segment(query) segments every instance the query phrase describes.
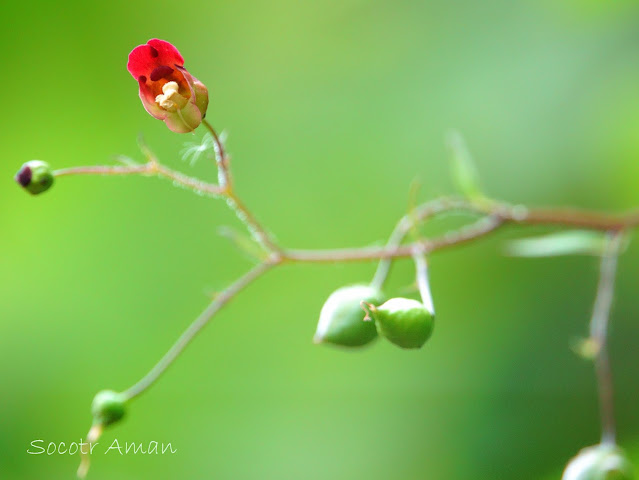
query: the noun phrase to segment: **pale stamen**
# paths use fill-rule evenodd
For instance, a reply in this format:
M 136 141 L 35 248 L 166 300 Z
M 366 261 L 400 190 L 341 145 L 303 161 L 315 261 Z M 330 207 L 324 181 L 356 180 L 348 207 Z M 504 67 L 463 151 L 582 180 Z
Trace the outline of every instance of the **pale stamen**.
M 179 94 L 179 87 L 177 83 L 173 81 L 165 83 L 162 88 L 163 94 L 157 95 L 155 100 L 161 108 L 170 112 L 174 112 L 184 107 L 187 102 L 186 98 Z

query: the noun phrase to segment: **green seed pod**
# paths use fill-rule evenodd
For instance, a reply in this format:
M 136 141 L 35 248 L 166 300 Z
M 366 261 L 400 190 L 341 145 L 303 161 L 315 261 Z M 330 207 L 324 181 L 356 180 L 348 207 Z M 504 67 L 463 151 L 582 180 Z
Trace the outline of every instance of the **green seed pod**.
M 54 177 L 49 165 L 45 162 L 37 160 L 33 160 L 24 164 L 16 175 L 15 178 L 16 182 L 29 192 L 34 195 L 42 193 L 50 188 L 54 182 Z
M 125 415 L 125 399 L 122 394 L 111 390 L 104 390 L 97 393 L 92 403 L 92 408 L 91 408 L 94 419 L 94 424 L 97 424 L 107 426 L 117 422 Z
M 383 295 L 379 289 L 366 285 L 354 285 L 341 288 L 332 293 L 328 298 L 321 309 L 319 322 L 314 338 L 314 343 L 329 343 L 348 347 L 361 346 L 369 343 L 377 337 L 377 332 L 374 322 L 364 320 L 365 313 L 361 306 L 361 302 L 378 303 L 383 302 Z
M 626 458 L 621 450 L 615 445 L 600 444 L 582 449 L 568 464 L 562 476 L 562 480 L 631 480 L 634 478 L 632 466 Z
M 375 321 L 380 334 L 399 347 L 408 349 L 421 348 L 431 335 L 434 327 L 434 317 L 425 307 L 422 303 L 416 300 L 404 298 L 392 298 L 380 306 L 371 308 L 371 313 Z

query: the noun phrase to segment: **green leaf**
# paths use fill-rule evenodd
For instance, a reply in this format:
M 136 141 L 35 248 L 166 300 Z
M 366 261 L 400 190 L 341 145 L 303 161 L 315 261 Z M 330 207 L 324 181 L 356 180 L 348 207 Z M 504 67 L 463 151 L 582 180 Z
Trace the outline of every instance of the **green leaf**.
M 451 171 L 452 178 L 458 191 L 470 199 L 478 200 L 484 198 L 482 191 L 478 172 L 473 159 L 462 136 L 456 131 L 451 131 L 447 137 L 447 145 L 450 151 Z
M 599 256 L 603 253 L 606 241 L 606 237 L 604 233 L 592 231 L 573 230 L 569 231 L 559 232 L 532 238 L 528 238 L 511 241 L 506 248 L 507 255 L 522 257 L 544 257 L 568 255 L 588 255 Z

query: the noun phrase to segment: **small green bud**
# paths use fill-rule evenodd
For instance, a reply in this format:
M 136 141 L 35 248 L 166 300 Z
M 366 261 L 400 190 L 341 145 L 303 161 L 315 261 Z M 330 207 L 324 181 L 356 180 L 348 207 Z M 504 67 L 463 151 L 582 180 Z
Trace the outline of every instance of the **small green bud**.
M 600 444 L 582 449 L 568 464 L 562 476 L 562 480 L 631 480 L 634 478 L 632 466 L 626 458 L 621 450 L 615 445 Z
M 375 320 L 379 334 L 385 337 L 399 347 L 408 349 L 421 348 L 431 335 L 434 327 L 434 317 L 422 303 L 416 300 L 404 298 L 392 298 L 380 306 L 370 308 L 372 316 Z
M 33 160 L 24 164 L 16 175 L 15 178 L 16 182 L 33 195 L 39 194 L 49 189 L 54 184 L 54 177 L 50 167 L 45 161 Z
M 91 408 L 94 419 L 94 423 L 100 425 L 107 426 L 117 422 L 125 415 L 125 404 L 126 400 L 122 394 L 111 390 L 104 390 L 97 393 L 92 403 L 92 408 Z
M 314 343 L 329 343 L 344 346 L 361 346 L 369 343 L 377 337 L 377 332 L 374 322 L 364 320 L 365 313 L 361 306 L 361 302 L 378 303 L 383 302 L 383 295 L 379 289 L 366 285 L 354 285 L 341 288 L 332 293 L 328 298 L 321 309 L 319 322 L 314 338 Z

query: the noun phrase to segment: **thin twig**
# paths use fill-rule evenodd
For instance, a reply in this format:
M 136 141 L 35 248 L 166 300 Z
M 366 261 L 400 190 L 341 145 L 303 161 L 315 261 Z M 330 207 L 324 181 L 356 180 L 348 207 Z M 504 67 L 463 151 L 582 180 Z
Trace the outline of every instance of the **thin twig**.
M 229 159 L 219 135 L 211 124 L 207 120 L 203 120 L 203 124 L 210 132 L 214 140 L 216 161 L 218 168 L 220 186 L 224 189 L 224 194 L 227 198 L 227 203 L 235 212 L 238 218 L 246 225 L 254 239 L 266 249 L 270 252 L 281 253 L 281 248 L 267 231 L 244 204 L 236 193 L 234 188 L 234 184 L 230 168 Z
M 216 314 L 225 305 L 242 290 L 251 283 L 272 268 L 277 264 L 277 260 L 260 263 L 218 295 L 204 311 L 195 319 L 158 363 L 139 381 L 123 393 L 123 394 L 128 401 L 140 394 L 150 387 L 166 370 L 188 345 Z
M 235 212 L 238 219 L 244 223 L 254 239 L 268 251 L 282 255 L 282 250 L 272 237 L 260 223 L 256 219 L 251 212 L 242 202 L 233 190 L 227 190 L 226 193 L 227 199 L 227 203 Z
M 524 207 L 492 202 L 486 206 L 467 204 L 471 212 L 487 214 L 487 216 L 470 225 L 435 239 L 420 242 L 427 253 L 463 244 L 484 236 L 508 224 L 527 225 L 549 225 L 609 232 L 618 232 L 639 226 L 639 212 L 635 211 L 622 215 L 601 213 L 575 209 L 554 209 L 550 208 L 530 209 Z M 382 259 L 405 258 L 412 256 L 414 245 L 408 244 L 400 246 L 371 247 L 325 250 L 310 250 L 288 249 L 283 252 L 285 259 L 292 262 L 310 262 L 314 263 L 360 261 Z M 463 211 L 468 208 L 460 207 Z
M 143 174 L 149 174 L 150 172 L 148 164 L 142 164 L 144 165 L 120 166 L 87 166 L 77 167 L 55 170 L 52 174 L 57 177 L 76 175 L 120 175 Z
M 595 357 L 595 368 L 599 394 L 602 435 L 602 443 L 614 444 L 616 433 L 614 414 L 613 385 L 607 346 L 607 334 L 610 312 L 613 300 L 616 268 L 621 242 L 621 233 L 616 233 L 609 236 L 604 253 L 601 258 L 599 283 L 590 324 L 590 335 L 597 348 L 597 353 Z
M 473 223 L 454 232 L 450 232 L 439 238 L 423 240 L 414 243 L 392 248 L 384 247 L 370 247 L 324 250 L 305 250 L 291 249 L 283 251 L 283 260 L 294 263 L 316 263 L 349 262 L 384 259 L 405 258 L 411 257 L 418 246 L 428 253 L 466 243 L 479 238 L 485 236 L 505 224 L 502 218 L 494 216 L 492 217 L 485 217 Z
M 457 210 L 472 212 L 475 208 L 473 204 L 464 199 L 452 197 L 442 197 L 423 204 L 417 207 L 400 219 L 388 240 L 386 248 L 390 250 L 397 248 L 403 241 L 410 230 L 414 227 L 416 222 L 423 222 L 437 215 Z M 379 289 L 383 287 L 392 266 L 392 262 L 391 258 L 387 257 L 381 259 L 372 281 L 371 285 Z
M 233 180 L 230 168 L 230 162 L 223 143 L 217 132 L 211 124 L 205 119 L 202 122 L 211 134 L 214 142 L 214 148 L 216 161 L 218 169 L 218 175 L 220 186 L 232 190 L 233 186 Z
M 141 165 L 123 166 L 96 166 L 76 167 L 57 170 L 53 172 L 54 177 L 59 177 L 77 175 L 98 175 L 103 176 L 114 175 L 118 176 L 125 175 L 142 175 L 157 176 L 169 179 L 176 184 L 192 190 L 196 192 L 214 196 L 218 196 L 223 194 L 224 190 L 217 185 L 204 182 L 196 178 L 185 175 L 153 161 Z

